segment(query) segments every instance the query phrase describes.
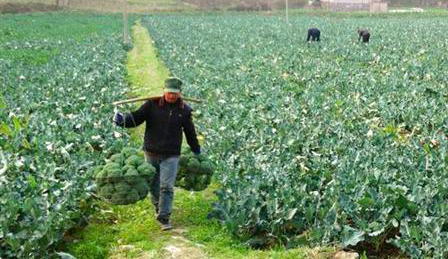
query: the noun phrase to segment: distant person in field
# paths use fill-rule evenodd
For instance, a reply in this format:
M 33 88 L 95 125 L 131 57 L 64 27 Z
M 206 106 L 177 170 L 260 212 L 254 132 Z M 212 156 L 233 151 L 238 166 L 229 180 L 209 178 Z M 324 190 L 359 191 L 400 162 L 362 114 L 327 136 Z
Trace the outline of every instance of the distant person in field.
M 310 41 L 315 41 L 320 42 L 320 30 L 316 28 L 310 28 L 309 30 L 308 28 L 307 43 L 308 41 L 309 43 L 310 39 L 312 40 Z
M 155 97 L 145 102 L 139 109 L 128 114 L 124 114 L 117 112 L 114 117 L 115 124 L 121 127 L 131 128 L 140 125 L 145 121 L 146 125 L 143 148 L 146 160 L 156 168 L 156 174 L 150 185 L 151 199 L 156 211 L 157 216 L 156 218 L 161 224 L 163 230 L 167 230 L 171 229 L 170 220 L 174 195 L 174 188 L 178 167 L 181 149 L 183 134 L 184 132 L 188 144 L 191 150 L 195 155 L 199 155 L 201 151 L 192 119 L 192 108 L 185 103 L 180 95 L 182 82 L 179 78 L 168 78 L 164 84 L 164 94 L 160 97 Z
M 357 29 L 359 37 L 358 38 L 358 43 L 361 39 L 362 37 L 362 42 L 364 43 L 368 43 L 370 38 L 370 32 L 369 34 L 368 30 L 362 29 Z

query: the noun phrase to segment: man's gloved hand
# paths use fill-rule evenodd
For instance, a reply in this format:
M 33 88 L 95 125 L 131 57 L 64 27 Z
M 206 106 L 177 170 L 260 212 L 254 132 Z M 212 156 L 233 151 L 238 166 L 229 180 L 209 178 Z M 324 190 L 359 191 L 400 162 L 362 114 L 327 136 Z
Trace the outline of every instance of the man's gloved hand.
M 116 112 L 114 116 L 113 120 L 117 126 L 122 126 L 124 122 L 124 119 L 123 114 L 119 113 L 121 112 Z

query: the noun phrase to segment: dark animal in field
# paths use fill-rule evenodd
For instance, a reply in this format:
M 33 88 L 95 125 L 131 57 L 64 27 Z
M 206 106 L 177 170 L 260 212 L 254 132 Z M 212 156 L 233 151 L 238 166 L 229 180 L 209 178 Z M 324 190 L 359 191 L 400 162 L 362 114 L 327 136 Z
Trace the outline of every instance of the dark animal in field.
M 359 37 L 358 38 L 358 43 L 361 39 L 362 37 L 362 42 L 367 43 L 368 43 L 370 38 L 370 34 L 367 30 L 363 29 L 357 29 Z
M 308 31 L 307 39 L 307 43 L 311 38 L 311 41 L 315 41 L 319 42 L 320 40 L 320 30 L 316 28 L 310 28 Z

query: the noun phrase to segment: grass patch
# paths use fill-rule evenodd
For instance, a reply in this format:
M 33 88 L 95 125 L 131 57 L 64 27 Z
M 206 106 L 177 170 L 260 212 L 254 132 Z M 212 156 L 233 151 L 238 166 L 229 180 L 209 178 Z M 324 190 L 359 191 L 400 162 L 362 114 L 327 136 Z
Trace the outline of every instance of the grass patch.
M 132 27 L 132 35 L 134 47 L 129 53 L 127 63 L 128 79 L 131 83 L 133 87 L 132 90 L 132 95 L 136 97 L 155 96 L 161 95 L 163 91 L 162 87 L 165 79 L 169 76 L 169 71 L 163 63 L 158 58 L 157 52 L 152 43 L 152 41 L 146 29 L 144 28 L 138 23 Z M 131 139 L 136 143 L 142 144 L 144 132 L 144 127 L 141 126 L 131 130 Z M 136 108 L 143 103 L 138 103 L 133 106 Z
M 127 62 L 128 78 L 133 86 L 133 94 L 138 95 L 160 95 L 162 92 L 163 88 L 162 88 L 164 80 L 169 76 L 169 71 L 163 63 L 158 58 L 156 50 L 152 44 L 152 40 L 149 35 L 146 29 L 144 28 L 137 21 L 137 25 L 132 27 L 132 31 L 134 48 L 129 53 Z
M 121 206 L 110 205 L 102 202 L 96 203 L 100 210 L 90 220 L 90 224 L 85 228 L 71 237 L 74 241 L 68 246 L 68 251 L 77 258 L 84 258 L 91 259 L 108 258 L 114 254 L 118 254 L 131 258 L 140 254 L 144 251 L 160 249 L 169 236 L 161 232 L 160 228 L 155 221 L 154 214 L 151 214 L 154 210 L 148 198 L 133 205 Z

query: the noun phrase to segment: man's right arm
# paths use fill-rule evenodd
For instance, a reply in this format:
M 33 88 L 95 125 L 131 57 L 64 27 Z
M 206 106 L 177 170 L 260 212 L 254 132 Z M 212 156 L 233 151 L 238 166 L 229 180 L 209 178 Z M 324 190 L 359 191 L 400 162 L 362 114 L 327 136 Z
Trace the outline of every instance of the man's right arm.
M 135 111 L 128 114 L 125 114 L 117 113 L 114 118 L 114 121 L 116 125 L 121 127 L 130 128 L 138 126 L 144 122 L 149 114 L 150 107 L 151 105 L 151 101 L 146 101 L 139 109 Z M 120 116 L 121 114 L 121 118 L 120 120 Z
M 191 151 L 195 154 L 200 154 L 201 150 L 197 137 L 194 124 L 193 123 L 192 118 L 191 111 L 189 111 L 186 119 L 183 124 L 183 128 L 187 141 L 187 142 L 190 147 Z

